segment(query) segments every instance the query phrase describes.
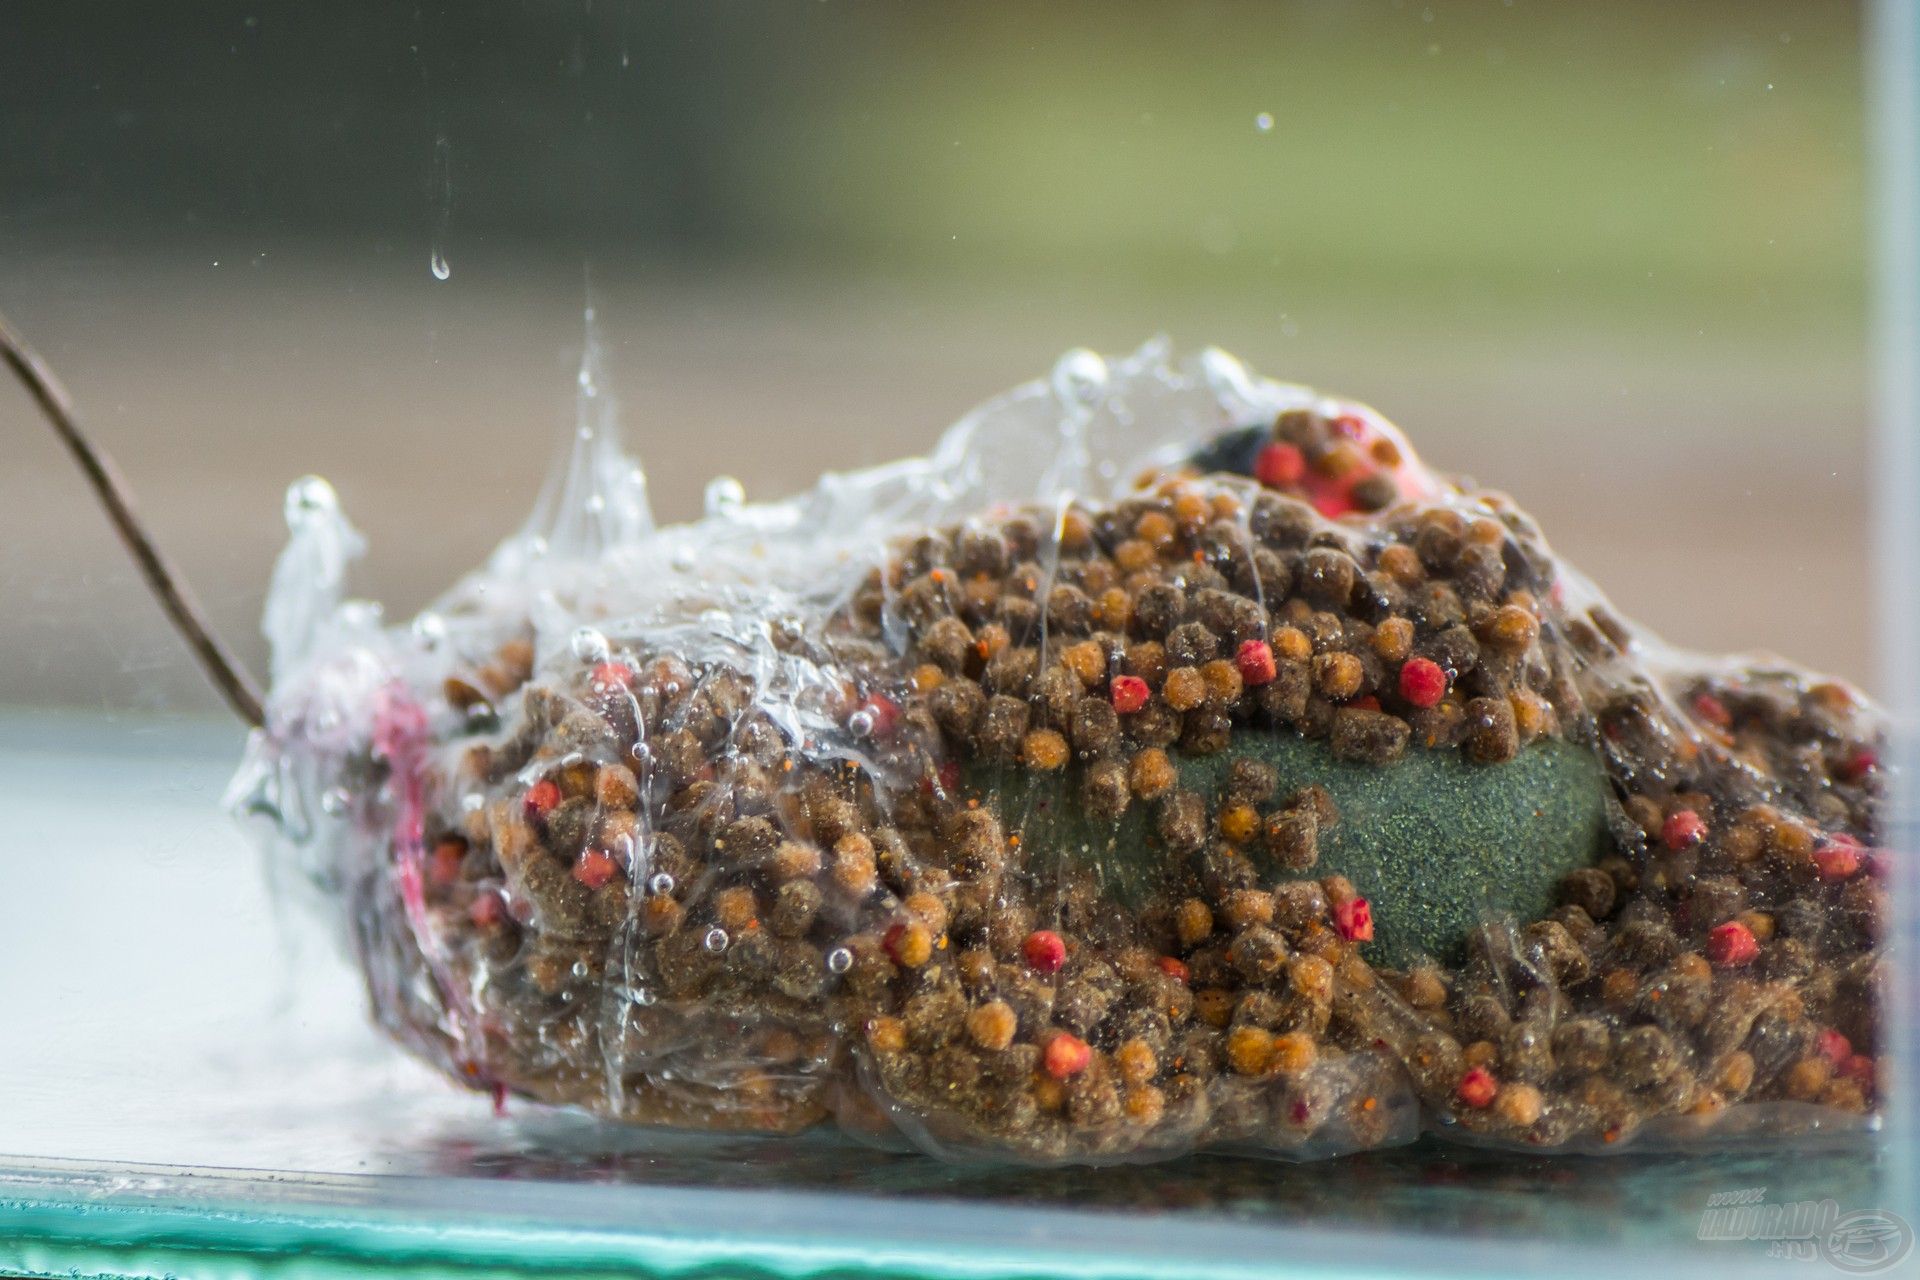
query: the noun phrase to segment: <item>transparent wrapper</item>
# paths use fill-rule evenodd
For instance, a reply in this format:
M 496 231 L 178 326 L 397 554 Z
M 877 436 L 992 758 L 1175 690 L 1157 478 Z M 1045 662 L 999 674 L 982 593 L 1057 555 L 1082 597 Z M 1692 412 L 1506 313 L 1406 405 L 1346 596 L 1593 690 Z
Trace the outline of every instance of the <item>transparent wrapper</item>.
M 591 345 L 581 376 L 579 434 L 530 525 L 411 627 L 393 628 L 342 589 L 358 540 L 320 482 L 296 484 L 266 623 L 276 656 L 267 727 L 253 736 L 233 802 L 256 820 L 274 873 L 339 923 L 383 1028 L 468 1086 L 630 1121 L 700 1129 L 795 1131 L 820 1123 L 945 1157 L 1029 1162 L 1154 1160 L 1206 1147 L 1301 1160 L 1409 1141 L 1423 1130 L 1539 1151 L 1805 1138 L 1875 1123 L 1885 855 L 1878 847 L 1880 724 L 1857 692 L 1775 661 L 1712 660 L 1673 652 L 1618 618 L 1508 498 L 1429 471 L 1394 427 L 1366 408 L 1254 377 L 1217 350 L 1180 363 L 1152 344 L 1112 365 L 1084 351 L 956 424 L 930 458 L 825 478 L 799 498 L 749 505 L 733 480 L 713 482 L 702 521 L 656 529 L 639 468 L 620 451 Z

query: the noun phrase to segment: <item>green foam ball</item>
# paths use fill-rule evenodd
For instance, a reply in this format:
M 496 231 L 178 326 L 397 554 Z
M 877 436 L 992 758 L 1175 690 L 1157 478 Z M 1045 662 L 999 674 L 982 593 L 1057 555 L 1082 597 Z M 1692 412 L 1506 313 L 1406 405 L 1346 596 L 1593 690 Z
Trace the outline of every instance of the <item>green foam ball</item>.
M 1470 930 L 1491 916 L 1509 914 L 1524 923 L 1553 909 L 1557 882 L 1569 871 L 1592 864 L 1611 850 L 1606 820 L 1607 779 L 1592 750 L 1552 738 L 1527 746 L 1509 763 L 1475 765 L 1456 750 L 1410 750 L 1394 765 L 1376 766 L 1335 760 L 1324 742 L 1289 733 L 1241 730 L 1224 753 L 1201 757 L 1171 753 L 1183 786 L 1204 795 L 1214 813 L 1230 766 L 1238 758 L 1255 758 L 1275 767 L 1281 780 L 1276 802 L 1312 783 L 1327 789 L 1340 811 L 1339 823 L 1321 831 L 1319 863 L 1309 873 L 1291 873 L 1270 864 L 1256 842 L 1247 851 L 1269 878 L 1337 874 L 1347 876 L 1371 905 L 1375 935 L 1363 952 L 1374 963 L 1403 968 L 1424 954 L 1449 963 L 1459 958 Z M 1009 832 L 1018 832 L 1031 862 L 1058 856 L 1094 866 L 1108 891 L 1132 905 L 1144 900 L 1164 875 L 1166 854 L 1153 827 L 1152 806 L 1136 802 L 1118 822 L 1095 821 L 1079 807 L 1079 769 L 1054 776 L 1003 768 L 969 770 L 967 782 L 982 792 Z

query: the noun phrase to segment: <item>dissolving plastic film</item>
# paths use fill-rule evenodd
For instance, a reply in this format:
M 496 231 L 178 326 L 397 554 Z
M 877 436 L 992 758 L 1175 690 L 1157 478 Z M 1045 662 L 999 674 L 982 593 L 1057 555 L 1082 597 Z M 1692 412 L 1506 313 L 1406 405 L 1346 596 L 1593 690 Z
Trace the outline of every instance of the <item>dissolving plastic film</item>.
M 1213 1147 L 1304 1159 L 1408 1141 L 1422 1130 L 1533 1149 L 1602 1150 L 1869 1126 L 1878 1106 L 1885 894 L 1878 716 L 1853 689 L 1782 664 L 1681 656 L 1619 619 L 1508 498 L 1428 471 L 1396 429 L 1366 408 L 1254 377 L 1217 350 L 1177 364 L 1155 343 L 1112 365 L 1085 351 L 957 423 L 930 458 L 827 477 L 796 499 L 747 505 L 736 482 L 715 480 L 701 521 L 654 528 L 639 467 L 621 453 L 591 354 L 581 376 L 579 437 L 530 526 L 408 628 L 341 591 L 358 540 L 319 481 L 296 484 L 266 623 L 276 656 L 269 716 L 234 787 L 275 864 L 342 924 L 382 1027 L 468 1086 L 638 1122 L 702 1129 L 795 1131 L 822 1122 L 938 1154 L 1038 1162 L 1152 1159 Z

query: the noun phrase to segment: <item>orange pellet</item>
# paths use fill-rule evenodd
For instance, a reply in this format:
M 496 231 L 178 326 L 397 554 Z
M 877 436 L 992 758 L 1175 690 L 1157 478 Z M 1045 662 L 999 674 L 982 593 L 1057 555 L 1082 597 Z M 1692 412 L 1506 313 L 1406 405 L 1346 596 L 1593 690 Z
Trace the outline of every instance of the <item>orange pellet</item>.
M 1062 660 L 1085 687 L 1092 688 L 1105 680 L 1107 673 L 1107 660 L 1105 650 L 1098 643 L 1089 640 L 1066 647 L 1061 654 Z
M 1517 732 L 1523 743 L 1535 740 L 1550 732 L 1552 724 L 1552 707 L 1541 695 L 1531 690 L 1522 688 L 1513 691 L 1509 696 Z
M 994 1000 L 972 1009 L 967 1018 L 967 1029 L 969 1036 L 980 1048 L 992 1051 L 1003 1050 L 1011 1044 L 1017 1028 L 1017 1018 L 1011 1007 L 1004 1001 Z
M 1146 748 L 1136 754 L 1130 763 L 1129 784 L 1136 797 L 1148 800 L 1157 798 L 1171 789 L 1177 780 L 1177 774 L 1166 752 L 1158 748 Z
M 921 694 L 930 693 L 945 683 L 946 675 L 938 666 L 929 663 L 916 666 L 910 678 L 913 689 Z
M 1736 1096 L 1744 1094 L 1752 1085 L 1755 1072 L 1755 1062 L 1751 1055 L 1743 1051 L 1733 1051 L 1721 1060 L 1712 1075 L 1713 1083 L 1724 1092 Z
M 1129 1089 L 1125 1096 L 1124 1108 L 1129 1120 L 1139 1125 L 1150 1126 L 1158 1124 L 1164 1115 L 1165 1105 L 1164 1094 L 1160 1089 L 1149 1084 L 1141 1084 Z
M 1359 659 L 1348 653 L 1336 652 L 1319 655 L 1314 662 L 1314 678 L 1316 686 L 1323 695 L 1332 701 L 1343 701 L 1358 695 L 1364 680 L 1364 668 Z
M 771 877 L 778 883 L 818 875 L 822 865 L 821 851 L 815 845 L 794 841 L 783 841 L 770 856 L 768 867 Z
M 1244 679 L 1236 663 L 1225 659 L 1217 659 L 1207 663 L 1200 668 L 1206 691 L 1207 700 L 1217 707 L 1230 707 L 1241 695 L 1244 690 Z
M 1523 607 L 1511 603 L 1502 606 L 1489 617 L 1482 629 L 1482 636 L 1489 643 L 1497 647 L 1514 651 L 1526 649 L 1534 643 L 1539 633 L 1538 621 L 1532 613 Z
M 873 890 L 878 875 L 871 841 L 860 833 L 853 833 L 842 837 L 835 847 L 830 874 L 835 885 L 854 898 L 864 897 Z
M 1812 1101 L 1818 1097 L 1832 1076 L 1832 1065 L 1828 1058 L 1816 1054 L 1795 1062 L 1785 1074 L 1784 1083 L 1785 1093 L 1791 1098 L 1804 1101 Z
M 1210 936 L 1213 931 L 1213 917 L 1210 909 L 1201 899 L 1189 898 L 1180 903 L 1175 909 L 1173 919 L 1176 935 L 1183 946 L 1191 948 Z
M 1210 987 L 1201 989 L 1193 994 L 1193 1015 L 1207 1025 L 1224 1028 L 1231 1020 L 1235 1004 L 1234 994 L 1222 988 Z
M 1173 519 L 1161 511 L 1150 511 L 1143 514 L 1135 524 L 1135 533 L 1140 539 L 1157 550 L 1163 550 L 1174 542 L 1177 535 L 1177 528 Z
M 1163 688 L 1163 695 L 1168 705 L 1176 711 L 1185 712 L 1201 706 L 1207 700 L 1207 684 L 1200 671 L 1192 667 L 1179 667 L 1167 672 Z
M 1159 1065 L 1157 1057 L 1145 1040 L 1134 1038 L 1123 1042 L 1115 1051 L 1113 1061 L 1120 1078 L 1129 1085 L 1140 1085 L 1148 1083 L 1158 1073 Z
M 1330 1001 L 1332 997 L 1334 974 L 1333 966 L 1319 955 L 1302 954 L 1293 957 L 1288 963 L 1289 986 L 1294 993 L 1317 1003 Z
M 1263 890 L 1250 888 L 1232 891 L 1221 905 L 1221 916 L 1230 929 L 1237 931 L 1251 927 L 1270 924 L 1275 914 L 1275 906 L 1272 894 Z
M 1274 1039 L 1270 1032 L 1254 1026 L 1243 1026 L 1232 1029 L 1227 1039 L 1226 1053 L 1229 1066 L 1238 1074 L 1252 1076 L 1266 1073 L 1274 1050 Z
M 1261 829 L 1260 815 L 1253 807 L 1243 804 L 1227 806 L 1220 814 L 1218 825 L 1222 838 L 1237 844 L 1246 843 Z
M 1537 1122 L 1543 1112 L 1543 1098 L 1539 1089 L 1527 1084 L 1510 1083 L 1501 1085 L 1494 1099 L 1493 1107 L 1496 1117 L 1506 1125 L 1516 1128 L 1526 1128 Z
M 918 891 L 907 895 L 902 904 L 906 911 L 921 921 L 936 936 L 945 932 L 948 921 L 947 908 L 940 898 L 930 892 Z
M 1174 518 L 1181 524 L 1195 529 L 1206 522 L 1211 513 L 1208 502 L 1200 495 L 1190 490 L 1177 495 L 1172 505 Z
M 1488 517 L 1480 517 L 1473 521 L 1467 531 L 1468 540 L 1479 545 L 1491 546 L 1498 545 L 1506 536 L 1505 526 L 1498 521 Z
M 1295 1031 L 1273 1038 L 1268 1063 L 1268 1070 L 1282 1074 L 1295 1074 L 1306 1070 L 1313 1065 L 1317 1057 L 1317 1047 L 1312 1037 L 1306 1033 Z
M 896 964 L 909 969 L 920 968 L 931 959 L 933 948 L 932 933 L 918 920 L 891 925 L 883 937 L 883 949 Z
M 737 886 L 721 890 L 714 896 L 714 913 L 716 922 L 732 933 L 746 928 L 757 917 L 757 905 L 752 889 Z
M 1409 619 L 1398 617 L 1391 617 L 1382 621 L 1377 627 L 1372 638 L 1372 647 L 1376 655 L 1389 664 L 1401 663 L 1409 655 L 1414 637 L 1414 626 Z
M 1028 768 L 1044 771 L 1058 770 L 1068 762 L 1070 752 L 1066 740 L 1059 732 L 1049 729 L 1037 729 L 1028 732 L 1022 742 L 1021 759 Z
M 1273 633 L 1270 644 L 1277 657 L 1296 662 L 1303 662 L 1311 658 L 1313 652 L 1312 643 L 1305 632 L 1294 626 L 1283 626 Z
M 1095 620 L 1098 625 L 1115 632 L 1124 633 L 1130 623 L 1132 615 L 1132 597 L 1123 588 L 1111 587 L 1102 591 L 1095 603 Z
M 1418 584 L 1425 579 L 1425 570 L 1418 554 L 1410 545 L 1395 543 L 1384 548 L 1380 553 L 1378 561 L 1379 568 L 1401 585 L 1409 586 Z
M 1148 569 L 1156 562 L 1157 556 L 1153 546 L 1144 540 L 1135 538 L 1122 541 L 1114 548 L 1113 559 L 1116 566 L 1124 572 L 1133 573 Z
M 907 1043 L 905 1023 L 898 1018 L 882 1015 L 869 1020 L 866 1027 L 868 1043 L 878 1053 L 894 1053 L 904 1051 Z

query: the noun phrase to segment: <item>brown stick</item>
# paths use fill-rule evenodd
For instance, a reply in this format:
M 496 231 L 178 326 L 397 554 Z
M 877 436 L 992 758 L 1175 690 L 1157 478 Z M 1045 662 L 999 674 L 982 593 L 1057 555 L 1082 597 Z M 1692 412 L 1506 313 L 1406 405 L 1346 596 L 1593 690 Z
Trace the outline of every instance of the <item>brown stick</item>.
M 0 355 L 23 383 L 79 465 L 160 604 L 212 682 L 235 713 L 256 729 L 264 724 L 262 697 L 257 684 L 210 628 L 195 597 L 169 560 L 155 546 L 134 509 L 132 495 L 109 456 L 89 441 L 79 425 L 69 394 L 54 372 L 0 314 Z

